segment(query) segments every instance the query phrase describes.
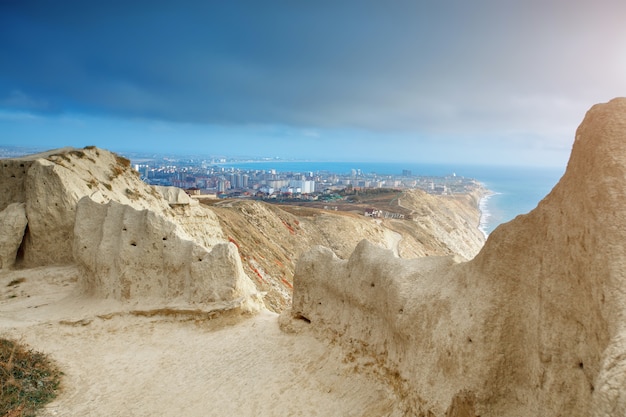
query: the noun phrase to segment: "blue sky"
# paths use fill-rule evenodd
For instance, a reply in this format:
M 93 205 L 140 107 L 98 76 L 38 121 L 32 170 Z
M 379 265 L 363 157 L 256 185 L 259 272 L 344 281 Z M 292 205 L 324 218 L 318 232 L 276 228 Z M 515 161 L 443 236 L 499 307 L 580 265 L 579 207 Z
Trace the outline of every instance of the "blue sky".
M 460 162 L 565 166 L 577 127 L 589 106 L 624 94 L 626 81 L 626 2 L 614 0 L 564 1 L 463 0 L 329 1 L 110 1 L 106 2 L 6 0 L 0 3 L 0 145 L 44 147 L 95 145 L 120 152 L 140 151 L 355 161 Z

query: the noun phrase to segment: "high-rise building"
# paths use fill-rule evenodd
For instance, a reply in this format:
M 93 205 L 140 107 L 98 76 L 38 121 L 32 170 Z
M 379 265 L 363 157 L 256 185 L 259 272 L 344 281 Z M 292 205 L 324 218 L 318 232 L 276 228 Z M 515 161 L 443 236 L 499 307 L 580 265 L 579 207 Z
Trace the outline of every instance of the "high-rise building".
M 289 183 L 289 187 L 296 189 L 299 189 L 302 194 L 309 194 L 315 192 L 315 181 L 301 180 L 291 180 Z
M 218 182 L 217 187 L 218 192 L 223 193 L 226 191 L 227 185 L 227 180 L 224 178 L 220 178 Z

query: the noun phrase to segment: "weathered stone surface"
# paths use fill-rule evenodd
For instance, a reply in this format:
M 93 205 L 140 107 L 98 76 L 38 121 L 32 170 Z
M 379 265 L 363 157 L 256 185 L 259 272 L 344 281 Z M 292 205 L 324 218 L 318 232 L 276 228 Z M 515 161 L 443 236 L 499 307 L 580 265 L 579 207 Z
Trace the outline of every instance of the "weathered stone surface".
M 74 258 L 82 271 L 81 280 L 83 292 L 97 297 L 112 298 L 119 300 L 144 299 L 159 305 L 182 303 L 187 304 L 204 304 L 218 302 L 241 302 L 249 309 L 258 309 L 255 299 L 257 292 L 255 286 L 244 273 L 236 247 L 231 243 L 219 244 L 209 250 L 195 242 L 174 222 L 147 209 L 139 210 L 111 201 L 103 205 L 85 197 L 78 202 L 74 235 Z
M 479 203 L 480 195 L 484 190 L 480 190 L 473 194 L 447 195 L 431 195 L 416 189 L 403 193 L 398 203 L 403 207 L 411 209 L 413 222 L 418 224 L 420 228 L 407 235 L 416 237 L 417 239 L 406 238 L 401 241 L 399 247 L 399 253 L 401 257 L 415 257 L 403 255 L 413 252 L 421 253 L 422 255 L 437 254 L 459 255 L 468 260 L 472 259 L 480 250 L 485 243 L 485 235 L 479 230 L 480 212 L 477 208 Z M 396 222 L 398 227 L 406 228 L 407 222 Z
M 14 203 L 7 206 L 4 210 L 0 212 L 0 269 L 10 268 L 14 265 L 19 248 L 22 242 L 25 230 L 28 223 L 24 203 Z
M 252 311 L 260 307 L 255 287 L 243 271 L 236 247 L 225 240 L 218 219 L 212 211 L 189 198 L 184 191 L 173 187 L 152 187 L 144 183 L 130 167 L 130 161 L 105 150 L 90 147 L 83 149 L 66 148 L 3 162 L 0 185 L 6 193 L 1 196 L 0 206 L 4 208 L 1 237 L 6 241 L 0 243 L 0 267 L 11 266 L 21 243 L 20 268 L 78 263 L 82 273 L 81 278 L 84 292 L 94 296 L 126 300 L 151 300 L 153 305 L 176 305 L 186 307 L 223 301 Z
M 298 263 L 294 280 L 293 316 L 305 318 L 323 335 L 339 340 L 385 367 L 406 400 L 408 408 L 416 415 L 453 416 L 471 415 L 492 416 L 626 416 L 626 205 L 626 99 L 618 99 L 592 107 L 579 127 L 567 171 L 552 192 L 531 212 L 495 229 L 477 258 L 462 264 L 450 258 L 402 260 L 368 243 L 361 243 L 348 261 L 338 259 L 329 250 L 317 248 L 305 254 Z
M 14 202 L 26 203 L 26 214 L 29 220 L 28 232 L 24 238 L 23 267 L 59 264 L 69 264 L 73 262 L 72 247 L 75 212 L 77 201 L 86 196 L 98 202 L 116 201 L 138 209 L 148 209 L 179 223 L 189 235 L 197 239 L 199 243 L 209 248 L 216 244 L 226 242 L 216 217 L 209 209 L 201 207 L 181 190 L 173 187 L 152 187 L 144 183 L 132 169 L 129 161 L 110 152 L 93 147 L 81 149 L 65 148 L 20 158 L 3 160 L 0 173 L 0 209 Z
M 154 188 L 157 192 L 163 196 L 170 206 L 178 206 L 195 205 L 200 204 L 196 201 L 189 197 L 185 191 L 179 188 L 170 186 L 154 186 Z

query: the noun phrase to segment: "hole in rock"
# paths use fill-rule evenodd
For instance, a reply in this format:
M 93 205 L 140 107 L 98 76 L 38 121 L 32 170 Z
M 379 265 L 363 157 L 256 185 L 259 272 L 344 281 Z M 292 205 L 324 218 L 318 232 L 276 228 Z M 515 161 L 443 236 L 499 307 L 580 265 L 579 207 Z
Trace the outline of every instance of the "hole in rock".
M 375 283 L 371 283 L 370 285 L 372 288 L 375 287 Z
M 23 262 L 25 253 L 25 246 L 28 239 L 29 241 L 29 226 L 27 225 L 24 231 L 24 234 L 16 255 L 16 259 L 15 261 L 16 265 L 20 265 Z
M 167 240 L 167 237 L 163 237 L 162 240 L 165 241 Z
M 311 323 L 311 320 L 306 317 L 301 315 L 297 315 L 296 317 L 295 315 L 295 319 L 301 320 L 307 323 Z
M 138 245 L 134 242 L 131 242 L 131 246 L 136 246 Z
M 584 365 L 582 361 L 578 363 L 578 367 L 581 369 L 585 368 L 584 367 Z

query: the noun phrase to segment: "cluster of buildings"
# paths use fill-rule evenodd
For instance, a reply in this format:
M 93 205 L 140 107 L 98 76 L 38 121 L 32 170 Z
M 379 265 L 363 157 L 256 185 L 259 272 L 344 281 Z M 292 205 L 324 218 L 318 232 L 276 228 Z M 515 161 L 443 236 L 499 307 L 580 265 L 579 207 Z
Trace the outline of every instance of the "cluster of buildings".
M 180 163 L 176 165 L 135 164 L 135 169 L 140 173 L 143 180 L 152 185 L 158 185 L 175 186 L 186 190 L 192 194 L 205 194 L 225 197 L 250 196 L 309 195 L 316 193 L 316 177 L 311 173 L 278 173 L 274 170 L 244 170 L 214 165 L 210 166 Z
M 476 187 L 477 183 L 473 180 L 453 175 L 442 177 L 414 176 L 409 170 L 405 170 L 399 175 L 381 175 L 373 173 L 364 173 L 356 168 L 345 174 L 324 171 L 316 172 L 278 172 L 274 169 L 245 169 L 197 160 L 182 160 L 162 159 L 164 160 L 135 161 L 135 168 L 147 184 L 173 186 L 187 190 L 191 194 L 199 194 L 211 197 L 299 198 L 304 199 L 316 199 L 322 196 L 335 195 L 341 192 L 357 192 L 363 189 L 385 188 L 402 189 L 418 188 L 433 194 L 449 194 L 466 192 Z

